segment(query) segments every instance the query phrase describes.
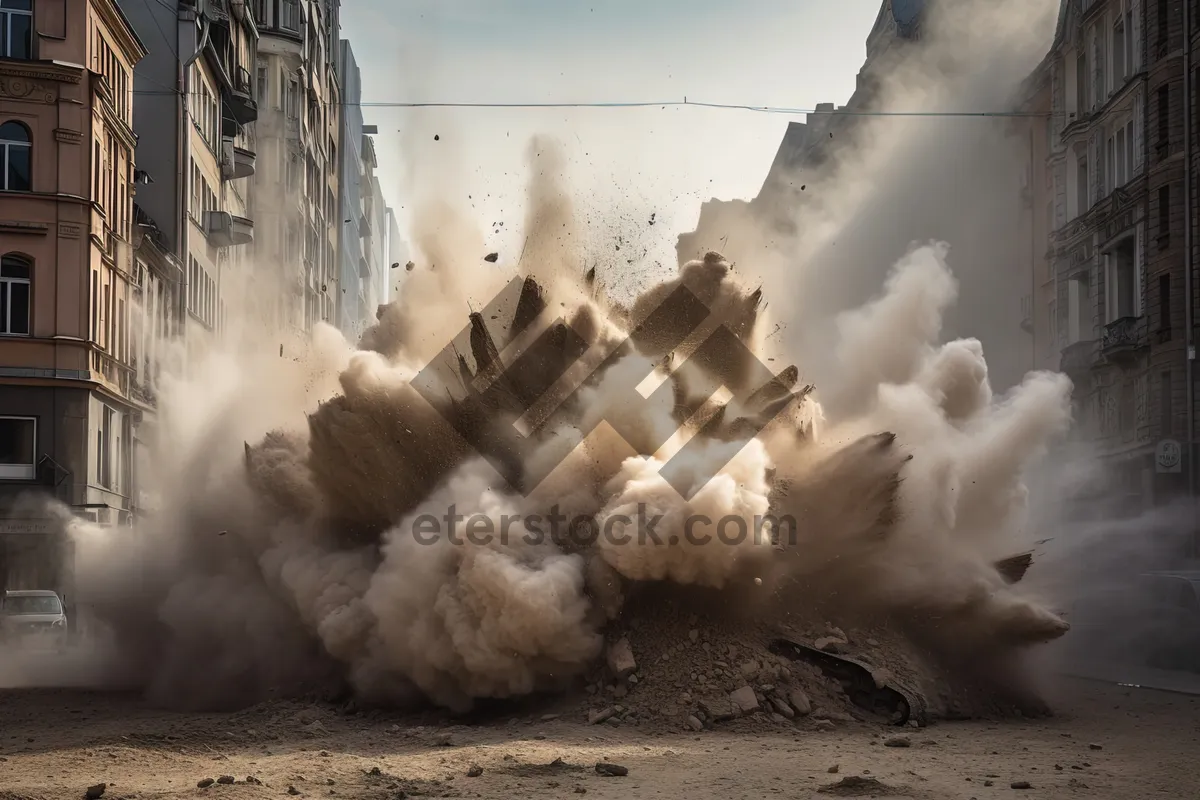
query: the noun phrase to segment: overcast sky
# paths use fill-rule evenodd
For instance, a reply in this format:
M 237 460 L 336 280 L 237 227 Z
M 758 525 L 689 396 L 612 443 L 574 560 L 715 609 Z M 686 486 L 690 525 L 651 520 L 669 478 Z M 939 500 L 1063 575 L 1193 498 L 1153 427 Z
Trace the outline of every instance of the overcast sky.
M 363 74 L 364 104 L 398 102 L 533 103 L 698 101 L 800 108 L 848 100 L 865 55 L 865 39 L 879 10 L 880 0 L 499 0 L 351 0 L 342 9 L 343 38 L 350 39 Z M 406 213 L 403 136 L 439 136 L 439 146 L 453 147 L 466 178 L 452 189 L 466 195 L 485 232 L 502 219 L 512 234 L 519 228 L 526 180 L 525 147 L 531 135 L 542 133 L 559 139 L 567 149 L 571 184 L 590 224 L 602 227 L 615 218 L 657 215 L 664 233 L 661 257 L 674 245 L 673 234 L 692 228 L 702 199 L 751 197 L 758 191 L 790 117 L 784 115 L 692 108 L 530 110 L 478 109 L 439 111 L 365 107 L 365 122 L 378 125 L 382 181 L 389 203 Z M 513 243 L 500 236 L 497 247 Z

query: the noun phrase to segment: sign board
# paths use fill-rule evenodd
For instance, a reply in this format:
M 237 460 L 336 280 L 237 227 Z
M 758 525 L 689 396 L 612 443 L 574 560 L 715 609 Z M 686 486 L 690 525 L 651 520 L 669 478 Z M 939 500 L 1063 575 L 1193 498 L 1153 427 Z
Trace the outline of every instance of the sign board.
M 1180 473 L 1182 462 L 1182 446 L 1177 440 L 1169 439 L 1164 439 L 1157 444 L 1155 453 L 1156 473 Z
M 57 532 L 63 528 L 58 520 L 41 518 L 11 519 L 0 519 L 0 535 L 11 534 L 49 534 Z

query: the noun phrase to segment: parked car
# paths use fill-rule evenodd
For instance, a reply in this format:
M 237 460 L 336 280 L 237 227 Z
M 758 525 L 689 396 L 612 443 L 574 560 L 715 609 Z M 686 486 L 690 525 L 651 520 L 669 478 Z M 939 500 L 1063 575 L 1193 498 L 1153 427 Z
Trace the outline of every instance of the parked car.
M 1156 668 L 1200 672 L 1200 571 L 1160 571 L 1139 575 L 1139 600 L 1145 605 L 1141 608 L 1144 614 L 1146 659 L 1148 665 Z
M 0 632 L 7 642 L 38 643 L 60 646 L 66 642 L 68 631 L 68 620 L 66 607 L 61 597 L 53 590 L 14 590 L 5 592 L 0 601 Z

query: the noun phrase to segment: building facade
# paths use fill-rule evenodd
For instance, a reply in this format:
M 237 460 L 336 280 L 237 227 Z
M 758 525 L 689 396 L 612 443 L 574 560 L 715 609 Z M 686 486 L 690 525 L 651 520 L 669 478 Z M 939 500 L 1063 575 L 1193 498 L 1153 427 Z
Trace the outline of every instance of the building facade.
M 14 569 L 17 551 L 61 542 L 36 499 L 42 493 L 108 523 L 126 522 L 133 512 L 131 431 L 143 406 L 133 397 L 130 322 L 133 312 L 132 230 L 134 189 L 133 70 L 147 51 L 113 0 L 82 0 L 67 4 L 50 0 L 6 0 L 0 7 L 5 36 L 0 42 L 0 146 L 5 161 L 0 194 L 0 556 L 0 581 L 7 585 L 56 582 L 54 577 Z
M 1109 463 L 1113 489 L 1123 494 L 1122 506 L 1131 513 L 1185 495 L 1194 476 L 1187 454 L 1194 434 L 1194 301 L 1184 295 L 1195 290 L 1195 181 L 1187 179 L 1195 143 L 1196 91 L 1185 86 L 1186 35 L 1195 2 L 1178 0 L 1063 0 L 1052 50 L 1040 69 L 1052 100 L 1041 138 L 1031 126 L 1031 139 L 1045 139 L 1048 157 L 1034 149 L 1034 214 L 1045 213 L 1049 235 L 1040 241 L 1041 227 L 1034 225 L 1035 251 L 1045 242 L 1045 255 L 1037 264 L 1029 316 L 1039 362 L 1050 362 L 1057 349 L 1060 369 L 1074 380 L 1078 435 L 1094 446 Z
M 350 42 L 341 40 L 338 71 L 344 104 L 341 121 L 339 230 L 340 237 L 338 273 L 339 284 L 335 299 L 337 326 L 350 341 L 357 341 L 365 329 L 374 323 L 377 306 L 386 301 L 385 287 L 387 264 L 388 212 L 377 175 L 378 163 L 374 138 L 378 133 L 377 126 L 364 124 L 361 108 L 362 93 L 361 76 Z
M 258 94 L 263 100 L 256 130 L 259 167 L 251 188 L 251 208 L 259 233 L 252 253 L 264 286 L 253 294 L 271 302 L 258 311 L 271 328 L 304 337 L 318 321 L 336 322 L 339 294 L 339 255 L 344 217 L 339 216 L 340 199 L 341 91 L 338 80 L 339 4 L 336 0 L 253 0 L 259 32 L 257 79 Z
M 136 263 L 143 316 L 137 339 L 137 389 L 152 399 L 154 375 L 166 336 L 176 336 L 187 343 L 186 355 L 224 334 L 230 298 L 239 294 L 250 273 L 249 245 L 254 241 L 254 224 L 248 213 L 248 180 L 257 169 L 253 127 L 258 114 L 254 80 L 258 34 L 251 9 L 241 0 L 166 0 L 149 3 L 121 0 L 141 38 L 152 43 L 149 56 L 136 69 L 134 125 L 139 136 L 137 155 L 141 184 L 137 207 L 139 233 Z

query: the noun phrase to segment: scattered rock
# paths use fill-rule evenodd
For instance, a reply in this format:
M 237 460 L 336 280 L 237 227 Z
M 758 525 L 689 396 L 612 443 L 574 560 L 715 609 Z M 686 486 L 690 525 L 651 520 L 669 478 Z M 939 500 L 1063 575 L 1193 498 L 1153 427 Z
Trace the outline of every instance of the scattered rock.
M 835 730 L 835 724 L 829 720 L 814 720 L 814 729 L 821 732 L 829 732 Z
M 827 769 L 827 772 L 831 774 L 837 774 L 840 769 L 840 764 L 834 764 Z
M 893 796 L 897 793 L 895 789 L 871 777 L 857 776 L 846 776 L 836 783 L 822 786 L 818 788 L 818 792 L 846 796 Z
M 1010 784 L 1010 788 L 1016 790 L 1026 790 L 1032 788 L 1031 784 L 1027 781 L 1015 781 Z
M 197 782 L 197 788 L 207 788 L 211 786 L 215 783 L 214 779 L 210 778 L 206 778 Z
M 738 708 L 728 698 L 704 698 L 699 701 L 699 705 L 701 709 L 712 721 L 717 722 L 725 721 L 735 718 L 738 712 Z
M 623 637 L 610 645 L 607 651 L 607 664 L 609 669 L 616 678 L 622 679 L 633 673 L 638 668 L 628 638 Z
M 103 796 L 107 788 L 107 784 L 103 783 L 100 783 L 87 788 L 85 794 L 86 800 L 97 800 Z
M 235 779 L 233 776 L 225 775 L 218 777 L 216 783 L 223 785 L 231 785 L 235 783 Z
M 689 715 L 686 721 L 688 726 L 695 731 L 699 731 L 703 730 L 703 723 L 694 715 Z
M 466 773 L 468 777 L 473 778 L 481 776 L 483 773 L 483 769 L 478 765 L 471 765 Z
M 299 795 L 300 791 L 293 786 L 289 786 L 287 790 L 287 794 L 294 796 Z
M 622 777 L 628 775 L 628 768 L 620 765 L 602 762 L 598 762 L 595 766 L 596 773 L 600 775 L 614 777 Z
M 893 736 L 888 738 L 884 742 L 884 746 L 894 748 L 907 748 L 911 747 L 911 742 L 909 738 L 902 736 Z
M 262 782 L 254 776 L 247 776 L 244 783 L 251 785 L 262 785 Z
M 1102 745 L 1094 743 L 1089 744 L 1089 749 L 1093 750 L 1098 751 L 1103 749 Z
M 581 786 L 576 786 L 574 790 L 575 794 L 586 794 L 587 790 Z
M 1068 782 L 1068 787 L 1074 789 L 1086 789 L 1090 788 L 1081 780 L 1077 778 L 1072 777 Z
M 738 667 L 743 677 L 749 679 L 758 673 L 761 667 L 757 661 L 751 660 L 743 663 Z
M 840 645 L 845 643 L 833 637 L 821 637 L 814 641 L 814 647 L 818 650 L 835 654 L 841 652 Z
M 590 713 L 588 717 L 589 724 L 599 724 L 604 722 L 612 717 L 617 713 L 614 707 L 609 707 L 604 709 Z
M 788 694 L 788 702 L 799 716 L 804 716 L 809 715 L 812 710 L 812 704 L 806 693 L 802 689 L 794 688 Z
M 440 733 L 435 736 L 435 745 L 441 747 L 448 747 L 452 746 L 452 737 L 450 733 Z
M 750 714 L 759 710 L 759 703 L 756 695 L 754 691 L 750 686 L 746 685 L 729 694 L 729 700 L 739 709 L 742 714 Z
M 994 786 L 994 782 L 991 780 L 985 780 L 983 784 L 986 787 L 990 787 Z
M 495 263 L 498 261 L 499 255 L 497 252 L 492 252 L 485 256 L 484 260 L 489 263 Z

